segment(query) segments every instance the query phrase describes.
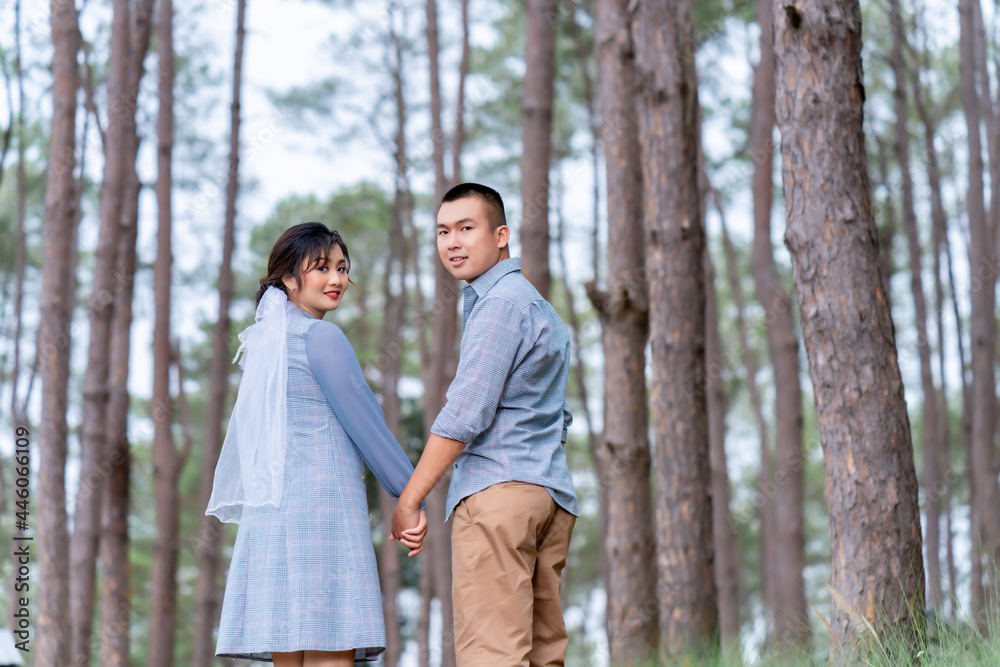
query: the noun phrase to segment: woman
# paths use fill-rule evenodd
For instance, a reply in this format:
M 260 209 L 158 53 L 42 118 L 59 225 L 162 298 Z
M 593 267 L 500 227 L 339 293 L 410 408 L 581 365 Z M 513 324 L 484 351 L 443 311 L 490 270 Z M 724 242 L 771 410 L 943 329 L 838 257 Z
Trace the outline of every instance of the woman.
M 240 525 L 226 584 L 216 655 L 274 662 L 279 667 L 332 667 L 374 660 L 385 648 L 384 622 L 366 498 L 362 458 L 389 494 L 398 498 L 414 469 L 385 424 L 383 414 L 363 375 L 356 357 L 341 329 L 322 317 L 339 306 L 349 283 L 350 260 L 345 242 L 321 223 L 295 225 L 281 235 L 270 254 L 267 277 L 261 280 L 255 324 L 240 334 L 244 372 L 215 475 L 213 493 L 206 513 Z M 413 556 L 421 551 L 427 520 L 422 511 L 419 524 L 400 539 Z

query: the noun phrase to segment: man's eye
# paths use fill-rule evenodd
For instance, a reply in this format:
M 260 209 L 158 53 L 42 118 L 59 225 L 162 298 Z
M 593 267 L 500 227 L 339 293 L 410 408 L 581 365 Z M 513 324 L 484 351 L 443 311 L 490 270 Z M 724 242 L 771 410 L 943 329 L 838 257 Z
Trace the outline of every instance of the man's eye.
M 471 229 L 471 226 L 464 226 L 462 229 L 462 231 L 469 230 Z

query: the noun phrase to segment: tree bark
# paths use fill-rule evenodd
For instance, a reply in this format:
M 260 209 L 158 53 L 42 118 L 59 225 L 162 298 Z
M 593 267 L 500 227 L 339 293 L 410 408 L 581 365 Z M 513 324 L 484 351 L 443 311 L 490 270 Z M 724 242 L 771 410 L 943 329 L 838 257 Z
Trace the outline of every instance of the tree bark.
M 6 94 L 8 110 L 8 123 L 6 128 L 2 133 L 2 139 L 0 139 L 0 187 L 2 184 L 6 169 L 6 156 L 9 151 L 11 142 L 14 136 L 14 131 L 17 124 L 11 86 L 11 76 L 7 69 L 6 56 L 6 52 L 0 51 L 0 68 L 3 71 L 4 83 Z M 4 302 L 6 302 L 7 294 L 7 284 L 5 280 L 3 291 Z M 15 4 L 15 13 L 19 16 L 19 7 Z
M 736 310 L 737 322 L 744 365 L 747 377 L 747 387 L 757 424 L 760 442 L 760 468 L 757 485 L 761 500 L 758 512 L 761 527 L 760 543 L 761 567 L 765 620 L 770 620 L 767 645 L 780 647 L 783 642 L 775 642 L 775 637 L 781 637 L 774 623 L 781 603 L 778 598 L 779 581 L 785 573 L 777 567 L 778 540 L 776 526 L 777 485 L 769 442 L 768 426 L 763 413 L 762 401 L 756 380 L 758 369 L 754 353 L 750 345 L 747 326 L 744 315 L 745 309 L 736 254 L 727 231 L 722 203 L 717 193 L 713 192 L 713 197 L 719 216 L 729 282 Z M 721 358 L 721 350 L 714 356 L 708 355 L 708 384 L 715 380 L 714 365 L 724 367 L 726 360 Z
M 970 161 L 967 206 L 970 232 L 969 257 L 972 285 L 970 324 L 972 342 L 971 356 L 973 376 L 971 391 L 972 404 L 971 463 L 975 490 L 974 507 L 977 530 L 973 541 L 979 551 L 992 564 L 984 570 L 990 574 L 1000 555 L 1000 495 L 993 452 L 993 439 L 996 419 L 995 378 L 994 373 L 996 322 L 994 315 L 994 293 L 997 268 L 995 258 L 991 257 L 990 233 L 983 201 L 983 169 L 980 136 L 979 98 L 975 86 L 975 73 L 973 0 L 960 0 L 960 54 L 962 97 L 967 129 Z M 995 590 L 994 578 L 990 577 L 984 590 Z M 977 618 L 984 623 L 986 617 L 979 613 Z
M 969 488 L 970 524 L 969 543 L 975 545 L 978 523 L 976 485 L 972 437 L 972 390 L 967 381 L 967 369 L 965 349 L 962 332 L 962 318 L 959 310 L 951 249 L 948 234 L 943 237 L 948 270 L 950 293 L 956 325 L 956 345 L 959 357 L 962 398 L 962 430 L 966 456 L 966 477 Z M 985 591 L 983 586 L 982 557 L 971 557 L 970 576 L 970 596 L 973 615 L 978 618 L 985 612 Z
M 459 184 L 462 178 L 461 156 L 465 133 L 464 121 L 465 111 L 465 86 L 469 68 L 470 54 L 468 0 L 461 0 L 462 40 L 462 47 L 459 71 L 458 91 L 456 101 L 455 124 L 452 145 L 452 158 L 453 162 L 450 182 L 452 186 Z
M 149 667 L 169 667 L 173 665 L 176 621 L 176 573 L 179 545 L 179 497 L 177 483 L 182 463 L 178 456 L 172 434 L 173 410 L 170 393 L 170 370 L 172 363 L 170 334 L 172 252 L 171 232 L 172 228 L 172 151 L 174 138 L 173 95 L 175 64 L 172 33 L 173 13 L 172 0 L 160 0 L 157 36 L 159 56 L 159 109 L 157 125 L 158 176 L 156 186 L 158 210 L 157 251 L 154 270 L 155 312 L 153 339 L 154 362 L 152 408 L 155 427 L 153 446 L 153 470 L 157 531 L 154 546 L 150 624 Z
M 425 558 L 420 569 L 421 574 L 419 589 L 421 603 L 418 615 L 417 630 L 418 648 L 418 667 L 430 667 L 430 641 L 429 636 L 430 624 L 431 602 L 433 597 L 434 577 L 434 569 L 429 558 Z
M 213 334 L 213 352 L 210 367 L 209 403 L 206 419 L 205 447 L 203 451 L 200 502 L 199 507 L 207 507 L 214 481 L 214 475 L 223 438 L 222 423 L 229 380 L 231 327 L 230 307 L 234 289 L 232 259 L 235 242 L 236 205 L 239 186 L 240 112 L 246 0 L 239 0 L 237 7 L 231 114 L 230 146 L 222 256 L 218 283 L 219 301 L 218 317 Z M 214 657 L 213 629 L 216 625 L 219 596 L 218 573 L 222 538 L 224 531 L 222 523 L 215 516 L 204 516 L 201 520 L 197 551 L 199 571 L 196 593 L 195 635 L 192 662 L 193 667 L 209 667 Z
M 645 375 L 648 328 L 648 296 L 643 219 L 643 172 L 635 156 L 639 154 L 639 128 L 635 105 L 636 89 L 631 21 L 627 0 L 600 0 L 596 3 L 595 42 L 599 67 L 599 89 L 607 180 L 607 202 L 609 233 L 617 242 L 608 245 L 608 291 L 598 292 L 595 282 L 587 284 L 587 293 L 601 319 L 604 356 L 604 432 L 599 448 L 600 484 L 607 487 L 607 531 L 604 537 L 604 560 L 608 569 L 607 618 L 611 661 L 620 665 L 640 664 L 654 653 L 659 643 L 658 604 L 649 587 L 656 577 L 653 501 L 650 480 L 651 459 L 648 432 L 648 402 Z
M 25 419 L 20 413 L 18 403 L 18 387 L 20 371 L 20 343 L 23 325 L 23 303 L 26 245 L 25 221 L 26 211 L 26 181 L 24 165 L 25 159 L 24 96 L 20 25 L 20 0 L 15 1 L 15 75 L 17 79 L 18 97 L 17 129 L 18 161 L 16 174 L 17 208 L 15 264 L 15 330 L 13 338 L 14 346 L 11 379 L 11 416 L 16 425 L 22 423 Z M 11 628 L 17 627 L 12 624 Z
M 889 171 L 886 156 L 888 150 L 880 139 L 876 137 L 878 152 L 876 158 L 878 166 L 880 184 L 890 191 L 882 207 L 883 211 L 881 227 L 876 218 L 876 226 L 879 243 L 878 249 L 881 281 L 887 304 L 891 307 L 892 302 L 891 287 L 891 278 L 894 272 L 893 253 L 893 246 L 896 229 L 896 216 L 894 202 L 894 189 L 889 180 Z
M 773 497 L 773 567 L 771 573 L 773 584 L 773 639 L 777 648 L 808 650 L 810 634 L 803 570 L 805 565 L 802 416 L 799 356 L 799 347 L 792 318 L 791 299 L 782 289 L 771 243 L 771 218 L 773 195 L 773 128 L 775 120 L 775 87 L 772 24 L 773 0 L 758 0 L 758 22 L 761 27 L 760 60 L 754 69 L 751 144 L 754 167 L 752 184 L 754 225 L 753 270 L 758 300 L 766 312 L 768 346 L 773 368 L 775 389 L 775 460 L 773 481 L 777 487 Z
M 526 26 L 525 71 L 522 110 L 523 142 L 520 166 L 521 179 L 522 219 L 520 230 L 520 242 L 523 274 L 539 292 L 543 298 L 548 299 L 551 279 L 549 256 L 549 171 L 551 160 L 551 134 L 554 76 L 556 0 L 528 0 L 526 7 Z
M 906 38 L 898 0 L 890 0 L 890 21 L 893 32 L 893 44 L 890 59 L 894 73 L 895 147 L 897 162 L 901 171 L 904 229 L 907 237 L 910 259 L 911 287 L 914 299 L 918 354 L 920 359 L 923 418 L 922 438 L 923 442 L 926 525 L 926 565 L 928 602 L 931 608 L 941 611 L 942 597 L 939 551 L 940 541 L 940 493 L 936 490 L 939 477 L 937 395 L 933 380 L 927 309 L 922 281 L 921 249 L 914 206 L 913 186 L 909 163 L 909 141 L 907 125 L 906 65 L 904 61 L 903 46 Z
M 124 279 L 114 297 L 114 319 L 112 325 L 108 383 L 109 391 L 105 436 L 108 446 L 102 472 L 109 475 L 106 489 L 103 494 L 103 513 L 99 548 L 102 567 L 101 633 L 100 650 L 101 665 L 129 666 L 130 640 L 129 625 L 136 614 L 131 604 L 128 547 L 128 521 L 130 454 L 128 431 L 129 395 L 128 386 L 130 339 L 134 277 L 136 269 L 136 249 L 139 197 L 141 185 L 135 167 L 139 143 L 133 127 L 128 143 L 129 163 L 126 188 L 124 194 L 115 271 Z
M 433 348 L 429 365 L 422 370 L 425 389 L 424 407 L 425 427 L 427 432 L 446 402 L 445 393 L 454 373 L 457 324 L 457 305 L 460 295 L 456 281 L 440 261 L 434 261 L 435 273 L 435 288 L 433 328 Z M 437 530 L 429 530 L 427 555 L 433 569 L 433 592 L 440 599 L 443 624 L 442 653 L 442 667 L 454 667 L 454 617 L 451 594 L 451 545 L 450 526 L 446 524 Z M 441 101 L 438 60 L 439 53 L 436 0 L 426 0 L 428 52 L 430 67 L 430 85 L 433 155 L 435 170 L 435 210 L 446 191 L 448 182 L 444 167 L 445 142 L 441 122 Z M 427 498 L 428 523 L 440 526 L 444 523 L 447 491 L 450 480 L 449 470 Z
M 696 49 L 691 2 L 640 3 L 632 23 L 637 77 L 636 103 L 643 174 L 652 366 L 652 427 L 656 444 L 653 462 L 659 491 L 656 500 L 656 526 L 660 647 L 669 656 L 702 651 L 715 643 L 718 622 L 713 560 L 711 482 L 704 376 L 705 372 L 705 298 L 703 272 L 704 233 L 698 180 L 697 133 L 698 104 L 693 55 Z
M 560 270 L 560 286 L 566 299 L 566 308 L 568 313 L 571 347 L 576 353 L 572 355 L 573 379 L 587 429 L 588 451 L 594 463 L 599 482 L 598 490 L 600 538 L 601 544 L 605 544 L 608 531 L 608 518 L 607 514 L 608 498 L 608 488 L 604 482 L 606 478 L 607 458 L 601 450 L 598 436 L 595 430 L 593 417 L 589 407 L 589 393 L 587 387 L 587 369 L 582 357 L 581 336 L 580 338 L 581 325 L 575 298 L 568 279 L 568 264 L 565 251 L 565 229 L 563 207 L 563 185 L 561 176 L 557 173 L 556 213 L 557 225 L 557 254 Z M 608 559 L 601 559 L 602 577 L 606 592 L 610 590 Z M 563 590 L 570 590 L 564 576 Z M 556 163 L 561 162 L 561 156 Z
M 946 530 L 946 546 L 950 601 L 950 613 L 954 619 L 957 602 L 956 582 L 957 576 L 954 559 L 951 501 L 953 476 L 950 465 L 950 442 L 948 418 L 948 397 L 945 368 L 944 290 L 941 275 L 941 255 L 946 239 L 948 222 L 942 200 L 940 170 L 934 140 L 936 128 L 923 98 L 923 90 L 919 74 L 921 64 L 912 46 L 908 44 L 909 51 L 913 56 L 913 65 L 910 69 L 915 104 L 923 129 L 927 173 L 930 192 L 932 227 L 932 248 L 939 369 L 941 384 L 937 436 L 938 454 L 937 461 L 939 477 L 944 473 L 943 499 L 945 504 Z M 961 369 L 964 374 L 964 352 Z M 956 319 L 957 325 L 960 329 L 960 320 Z
M 135 117 L 135 101 L 143 73 L 143 63 L 148 49 L 153 4 L 152 0 L 144 0 L 135 5 L 135 21 L 129 32 L 129 49 L 126 68 L 126 79 L 119 103 L 109 106 L 109 113 L 118 114 L 114 121 L 122 126 L 124 150 L 124 182 L 118 228 L 116 232 L 118 246 L 112 258 L 115 262 L 112 293 L 114 304 L 109 312 L 117 323 L 118 317 L 114 310 L 128 292 L 128 306 L 130 310 L 135 260 L 124 259 L 120 253 L 135 253 L 134 230 L 131 241 L 126 237 L 137 223 L 140 182 L 135 168 L 139 145 Z M 101 470 L 94 470 L 85 480 L 78 495 L 71 546 L 73 574 L 71 580 L 71 592 L 73 621 L 72 632 L 72 649 L 79 666 L 89 665 L 89 650 L 94 613 L 96 561 L 99 547 L 98 528 L 104 480 Z M 125 343 L 125 358 L 117 360 L 124 365 L 123 376 L 112 382 L 110 374 L 114 374 L 116 350 L 108 352 L 108 406 L 104 415 L 105 441 L 125 432 L 126 426 L 112 424 L 111 394 L 118 390 L 127 392 L 128 358 Z M 107 457 L 103 456 L 94 463 L 106 468 Z M 120 420 L 127 420 L 127 399 Z M 131 326 L 130 314 L 125 325 L 113 324 L 111 326 Z
M 813 385 L 826 473 L 825 495 L 829 513 L 833 607 L 830 620 L 835 639 L 845 652 L 862 645 L 864 629 L 851 622 L 851 615 L 861 615 L 880 635 L 897 632 L 916 643 L 924 625 L 923 566 L 917 484 L 907 412 L 894 339 L 893 325 L 881 280 L 862 123 L 864 95 L 861 55 L 861 12 L 855 0 L 822 0 L 804 6 L 780 5 L 775 13 L 776 115 L 782 135 L 783 174 L 788 222 L 785 241 L 790 251 Z
M 602 129 L 602 125 L 597 113 L 593 81 L 589 65 L 589 56 L 575 12 L 569 18 L 568 23 L 576 48 L 583 85 L 584 102 L 587 110 L 588 124 L 592 138 L 590 146 L 592 169 L 592 217 L 593 221 L 591 241 L 592 263 L 592 280 L 597 285 L 600 281 L 600 247 L 599 238 L 600 186 L 600 168 L 599 153 Z M 596 56 L 600 58 L 600 46 L 595 44 Z
M 969 4 L 973 12 L 975 65 L 979 90 L 979 107 L 982 113 L 987 141 L 988 166 L 990 177 L 990 205 L 987 211 L 987 237 L 989 241 L 1000 218 L 1000 120 L 992 91 L 989 71 L 987 63 L 987 44 L 980 0 L 976 0 Z M 993 245 L 988 245 L 988 250 Z
M 400 401 L 398 386 L 401 373 L 402 353 L 401 331 L 406 309 L 406 245 L 404 235 L 404 218 L 407 214 L 407 203 L 409 196 L 405 126 L 407 117 L 403 80 L 403 57 L 400 39 L 391 25 L 389 48 L 395 61 L 391 71 L 394 85 L 397 125 L 394 156 L 396 163 L 396 186 L 393 204 L 393 215 L 389 241 L 389 256 L 386 262 L 384 288 L 385 316 L 379 365 L 383 378 L 383 410 L 387 427 L 399 440 L 400 432 Z M 387 645 L 384 660 L 386 667 L 397 667 L 402 651 L 402 643 L 396 598 L 402 582 L 399 544 L 385 540 L 381 551 L 380 570 Z M 379 495 L 384 525 L 382 534 L 388 534 L 388 520 L 395 508 L 395 500 L 382 488 Z M 394 276 L 398 276 L 398 289 L 393 288 Z
M 720 337 L 717 304 L 714 286 L 714 272 L 710 254 L 706 245 L 704 257 L 706 300 L 706 393 L 711 459 L 712 481 L 713 535 L 716 552 L 715 557 L 715 571 L 718 596 L 720 632 L 723 645 L 727 650 L 738 651 L 740 646 L 739 591 L 739 556 L 737 536 L 729 508 L 730 495 L 725 446 L 725 427 L 726 405 L 721 366 L 714 367 L 712 360 L 720 357 L 722 350 Z
M 69 563 L 65 484 L 65 468 L 67 456 L 67 407 L 73 294 L 69 292 L 72 242 L 76 211 L 75 182 L 73 177 L 75 140 L 76 92 L 78 88 L 77 57 L 79 35 L 76 10 L 74 3 L 52 0 L 49 8 L 53 48 L 53 110 L 46 180 L 44 260 L 51 270 L 43 272 L 37 361 L 43 384 L 41 417 L 38 435 L 38 545 L 39 580 L 43 583 L 38 593 L 36 654 L 32 663 L 38 667 L 58 667 L 70 652 L 69 575 Z
M 130 3 L 126 0 L 116 0 L 113 4 L 111 35 L 111 54 L 107 80 L 109 126 L 106 133 L 104 174 L 100 202 L 100 227 L 90 302 L 90 329 L 87 367 L 84 379 L 81 436 L 81 484 L 75 500 L 74 527 L 70 548 L 71 560 L 71 637 L 73 654 L 81 657 L 84 665 L 89 664 L 89 646 L 93 613 L 95 567 L 101 518 L 101 498 L 106 478 L 100 471 L 109 454 L 106 442 L 109 389 L 110 347 L 115 298 L 129 277 L 115 274 L 121 225 L 123 195 L 129 171 L 130 144 L 134 135 L 135 106 L 130 104 Z
M 26 184 L 24 164 L 25 157 L 24 106 L 23 73 L 21 56 L 20 15 L 20 0 L 15 1 L 15 75 L 17 79 L 18 95 L 17 135 L 18 149 L 18 160 L 16 176 L 17 217 L 15 261 L 15 320 L 14 347 L 11 377 L 11 417 L 15 431 L 20 426 L 26 426 L 26 412 L 18 402 L 18 388 L 20 372 L 20 343 L 23 325 L 23 303 L 26 248 L 25 218 L 26 210 Z M 17 627 L 17 620 L 14 615 L 19 609 L 17 597 L 8 594 L 5 619 L 12 631 Z M 18 573 L 13 567 L 9 575 L 8 591 L 16 591 Z M 25 529 L 15 527 L 15 539 L 25 534 Z M 75 296 L 75 282 L 67 291 Z M 2 492 L 7 496 L 6 486 Z M 86 136 L 86 121 L 83 128 Z M 2 482 L 2 471 L 0 471 L 0 482 Z M 75 298 L 71 298 L 70 302 L 75 302 Z

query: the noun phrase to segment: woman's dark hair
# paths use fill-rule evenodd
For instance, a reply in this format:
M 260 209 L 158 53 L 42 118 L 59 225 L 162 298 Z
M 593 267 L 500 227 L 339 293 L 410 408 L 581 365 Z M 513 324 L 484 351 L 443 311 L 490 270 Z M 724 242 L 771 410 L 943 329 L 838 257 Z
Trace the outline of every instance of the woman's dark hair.
M 260 287 L 256 296 L 257 305 L 268 287 L 275 287 L 288 294 L 282 278 L 290 274 L 298 284 L 301 279 L 301 270 L 303 263 L 307 263 L 307 270 L 318 264 L 320 260 L 328 257 L 331 249 L 335 244 L 341 248 L 349 271 L 351 264 L 346 244 L 338 232 L 328 229 L 324 224 L 317 222 L 307 222 L 290 227 L 279 237 L 272 249 L 268 260 L 267 277 L 260 279 Z

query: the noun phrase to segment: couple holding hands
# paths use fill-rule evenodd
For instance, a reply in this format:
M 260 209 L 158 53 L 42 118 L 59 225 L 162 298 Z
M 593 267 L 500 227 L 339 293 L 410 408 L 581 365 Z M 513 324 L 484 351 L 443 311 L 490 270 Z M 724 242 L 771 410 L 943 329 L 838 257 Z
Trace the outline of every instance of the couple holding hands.
M 364 482 L 363 461 L 397 502 L 390 535 L 418 555 L 427 531 L 425 499 L 449 467 L 453 466 L 445 516 L 452 524 L 454 635 L 458 667 L 563 666 L 568 642 L 560 604 L 560 582 L 578 509 L 564 450 L 571 414 L 565 400 L 570 348 L 568 331 L 554 309 L 520 273 L 520 260 L 509 258 L 509 231 L 500 194 L 485 186 L 468 182 L 450 189 L 439 205 L 436 229 L 439 258 L 456 279 L 466 281 L 460 358 L 456 375 L 415 470 L 388 428 L 351 345 L 338 326 L 322 318 L 339 305 L 349 284 L 350 261 L 345 240 L 319 223 L 305 223 L 286 229 L 270 253 L 267 278 L 261 279 L 255 323 L 240 334 L 243 375 L 216 471 L 213 492 L 206 513 L 240 525 L 226 582 L 216 655 L 273 662 L 279 667 L 338 667 L 373 660 L 386 649 L 384 620 Z

